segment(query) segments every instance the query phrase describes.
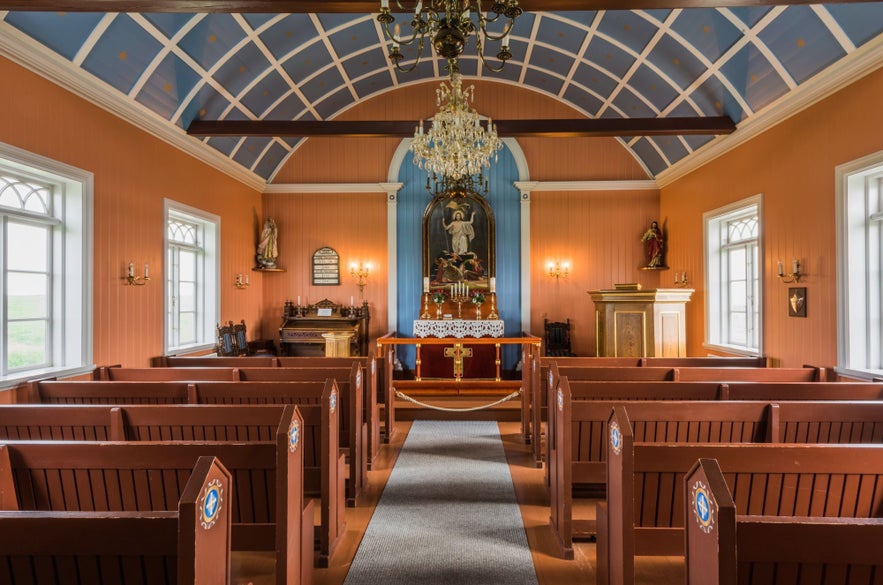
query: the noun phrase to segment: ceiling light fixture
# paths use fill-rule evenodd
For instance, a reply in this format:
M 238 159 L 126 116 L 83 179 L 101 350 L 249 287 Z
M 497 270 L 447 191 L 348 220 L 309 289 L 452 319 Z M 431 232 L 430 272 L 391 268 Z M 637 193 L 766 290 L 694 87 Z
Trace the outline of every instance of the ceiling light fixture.
M 422 119 L 409 146 L 414 155 L 414 163 L 434 175 L 436 181 L 444 184 L 470 182 L 477 174 L 480 187 L 482 168 L 490 168 L 490 159 L 503 147 L 491 118 L 487 122 L 487 129 L 482 126 L 478 112 L 469 106 L 474 96 L 474 85 L 463 90 L 461 75 L 454 73 L 449 85 L 444 81 L 436 91 L 438 111 L 432 120 L 430 129 L 425 132 Z
M 381 12 L 376 19 L 383 25 L 387 37 L 391 42 L 388 57 L 401 72 L 409 72 L 416 68 L 423 54 L 426 38 L 430 37 L 432 45 L 438 55 L 446 59 L 448 74 L 459 72 L 458 59 L 464 50 L 470 36 L 474 32 L 477 53 L 482 64 L 491 71 L 501 71 L 507 60 L 511 58 L 509 35 L 515 20 L 523 12 L 517 0 L 493 1 L 487 14 L 483 9 L 481 0 L 437 0 L 410 2 L 395 1 L 397 8 L 412 15 L 409 24 L 412 30 L 410 35 L 401 36 L 399 23 L 390 31 L 390 25 L 396 21 L 389 7 L 389 0 L 381 0 Z M 484 49 L 488 41 L 501 42 L 501 48 L 495 57 L 500 61 L 500 65 L 494 65 L 485 60 Z M 410 68 L 400 66 L 404 56 L 400 49 L 401 45 L 410 46 L 416 43 L 416 56 Z M 492 24 L 505 19 L 502 30 L 495 34 L 487 30 L 487 25 Z M 473 12 L 477 17 L 477 25 L 472 19 Z

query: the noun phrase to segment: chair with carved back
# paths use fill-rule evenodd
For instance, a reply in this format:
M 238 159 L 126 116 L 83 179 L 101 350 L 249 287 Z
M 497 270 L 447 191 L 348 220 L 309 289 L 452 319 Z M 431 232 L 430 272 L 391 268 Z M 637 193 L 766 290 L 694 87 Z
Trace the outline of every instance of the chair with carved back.
M 544 355 L 548 356 L 565 357 L 576 356 L 571 350 L 570 327 L 569 317 L 565 322 L 551 322 L 544 318 L 544 345 L 545 351 Z
M 276 355 L 274 343 L 270 340 L 255 340 L 250 342 L 247 340 L 246 327 L 244 319 L 238 324 L 229 323 L 232 327 L 234 345 L 237 353 L 233 355 Z
M 233 328 L 233 324 L 231 320 L 228 324 L 218 324 L 216 328 L 217 334 L 217 339 L 216 352 L 218 356 L 234 356 L 239 355 Z

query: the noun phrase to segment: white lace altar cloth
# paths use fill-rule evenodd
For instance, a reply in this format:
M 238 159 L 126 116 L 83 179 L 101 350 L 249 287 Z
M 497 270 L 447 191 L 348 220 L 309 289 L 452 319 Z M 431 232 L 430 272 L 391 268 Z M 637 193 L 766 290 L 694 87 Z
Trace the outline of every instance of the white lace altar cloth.
M 451 320 L 414 320 L 414 337 L 451 337 L 455 338 L 476 337 L 504 337 L 504 320 L 475 320 L 453 319 Z

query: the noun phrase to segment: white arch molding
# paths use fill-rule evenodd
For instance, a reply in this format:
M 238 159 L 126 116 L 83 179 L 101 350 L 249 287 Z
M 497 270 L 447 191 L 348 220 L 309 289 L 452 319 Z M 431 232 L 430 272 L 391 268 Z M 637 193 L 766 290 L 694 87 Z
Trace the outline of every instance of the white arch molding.
M 530 280 L 529 276 L 530 260 L 529 235 L 530 224 L 529 203 L 529 190 L 526 197 L 525 191 L 517 186 L 529 181 L 529 171 L 525 155 L 516 139 L 510 137 L 501 139 L 512 155 L 518 172 L 518 181 L 514 184 L 521 192 L 521 257 L 520 261 L 521 279 L 521 314 L 522 330 L 530 331 Z M 393 269 L 397 264 L 396 230 L 397 188 L 395 193 L 390 192 L 387 202 L 388 207 L 387 218 L 387 240 L 389 244 L 388 262 L 390 267 L 388 273 L 388 331 L 394 331 L 398 323 L 397 312 L 397 271 Z M 405 138 L 400 143 L 391 159 L 387 179 L 389 185 L 402 185 L 398 182 L 401 166 L 410 148 L 410 138 Z

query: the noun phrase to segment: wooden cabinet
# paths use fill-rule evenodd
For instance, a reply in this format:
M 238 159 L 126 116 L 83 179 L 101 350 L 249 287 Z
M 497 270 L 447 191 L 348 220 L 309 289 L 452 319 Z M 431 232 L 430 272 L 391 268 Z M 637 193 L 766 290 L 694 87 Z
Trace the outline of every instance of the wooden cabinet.
M 317 304 L 299 308 L 289 301 L 284 305 L 282 322 L 279 329 L 281 354 L 287 356 L 324 356 L 328 354 L 329 334 L 336 355 L 368 356 L 368 330 L 370 314 L 367 302 L 363 302 L 362 306 L 346 307 L 325 299 Z M 349 349 L 341 348 L 339 338 L 349 334 Z
M 685 357 L 686 353 L 685 307 L 694 291 L 690 289 L 669 289 L 627 290 L 616 289 L 588 291 L 595 304 L 596 328 L 596 355 L 619 357 Z

